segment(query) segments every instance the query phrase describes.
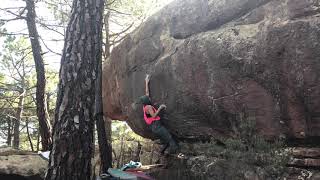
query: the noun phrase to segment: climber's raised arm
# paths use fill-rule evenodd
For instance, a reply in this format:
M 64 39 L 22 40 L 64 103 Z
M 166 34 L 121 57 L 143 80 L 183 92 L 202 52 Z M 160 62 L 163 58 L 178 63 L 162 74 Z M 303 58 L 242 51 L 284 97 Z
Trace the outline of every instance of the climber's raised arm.
M 150 97 L 149 86 L 150 76 L 151 75 L 147 74 L 145 80 L 145 95 Z

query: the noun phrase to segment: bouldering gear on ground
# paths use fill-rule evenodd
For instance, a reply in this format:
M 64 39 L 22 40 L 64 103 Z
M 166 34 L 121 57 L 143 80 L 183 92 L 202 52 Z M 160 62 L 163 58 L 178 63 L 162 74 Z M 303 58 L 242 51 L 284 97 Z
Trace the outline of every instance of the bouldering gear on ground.
M 130 174 L 120 170 L 121 169 L 117 169 L 109 168 L 108 171 L 109 174 L 113 177 L 117 178 L 121 180 L 137 180 L 137 176 Z
M 142 164 L 139 162 L 130 161 L 130 162 L 126 164 L 120 169 L 116 169 L 110 168 L 108 169 L 108 173 L 106 177 L 110 175 L 109 179 L 116 178 L 122 180 L 129 180 L 140 179 L 149 180 L 153 180 L 155 179 L 148 175 L 142 170 L 148 170 L 148 167 L 159 167 L 163 165 L 154 165 L 143 167 L 142 168 Z M 103 180 L 103 175 L 104 174 L 100 175 L 100 179 Z
M 124 171 L 131 168 L 138 168 L 142 166 L 143 165 L 139 162 L 130 161 L 130 162 L 126 164 L 121 168 L 119 169 L 123 171 Z

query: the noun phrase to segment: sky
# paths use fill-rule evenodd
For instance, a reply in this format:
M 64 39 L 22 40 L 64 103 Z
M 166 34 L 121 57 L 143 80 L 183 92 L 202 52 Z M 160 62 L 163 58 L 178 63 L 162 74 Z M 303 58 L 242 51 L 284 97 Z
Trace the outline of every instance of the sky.
M 52 39 L 63 39 L 63 36 L 53 31 L 50 31 L 44 28 L 38 26 L 38 31 L 40 35 L 43 39 L 46 45 L 42 43 L 42 49 L 43 53 L 48 51 L 46 47 L 44 45 L 48 46 L 52 51 L 59 53 L 61 53 L 63 46 L 63 41 L 57 42 L 59 41 L 52 41 Z M 7 32 L 22 33 L 27 33 L 27 26 L 24 20 L 16 20 L 18 21 L 13 21 L 6 23 L 5 28 L 9 31 Z M 42 2 L 40 2 L 36 4 L 36 10 L 37 16 L 47 20 L 47 23 L 51 23 L 55 20 L 51 12 L 46 8 L 39 8 L 47 5 Z M 60 65 L 60 56 L 53 53 L 47 53 L 44 55 L 45 63 L 48 64 L 51 68 L 59 70 Z M 25 6 L 25 2 L 20 0 L 1 0 L 0 8 L 4 8 L 17 7 L 21 7 Z M 2 19 L 9 18 L 7 19 L 14 17 L 10 15 L 2 13 L 1 11 L 0 15 Z M 1 51 L 4 38 L 1 38 L 0 43 L 0 51 Z
M 45 64 L 49 67 L 57 71 L 59 70 L 60 66 L 60 56 L 55 53 L 62 54 L 61 53 L 63 48 L 64 42 L 62 41 L 54 41 L 58 39 L 61 40 L 65 37 L 60 35 L 60 34 L 37 25 L 39 33 L 45 43 L 41 42 L 43 52 L 48 52 L 44 56 Z M 48 5 L 43 2 L 37 2 L 36 5 L 36 10 L 37 16 L 41 18 L 41 19 L 45 19 L 47 24 L 54 24 L 55 20 L 52 12 L 47 8 L 43 8 Z M 9 32 L 22 33 L 27 33 L 27 26 L 24 20 L 18 20 L 16 21 L 8 22 L 5 26 Z M 0 8 L 19 7 L 25 7 L 25 2 L 21 0 L 1 0 Z M 174 0 L 157 0 L 161 6 L 151 10 L 150 14 L 153 14 L 164 6 L 173 1 Z M 4 13 L 0 11 L 0 17 L 4 19 L 7 18 L 12 18 L 13 16 L 9 14 Z M 2 50 L 3 38 L 0 38 L 0 53 Z M 48 48 L 52 51 L 56 52 L 52 54 L 48 49 Z M 63 32 L 63 29 L 58 30 Z

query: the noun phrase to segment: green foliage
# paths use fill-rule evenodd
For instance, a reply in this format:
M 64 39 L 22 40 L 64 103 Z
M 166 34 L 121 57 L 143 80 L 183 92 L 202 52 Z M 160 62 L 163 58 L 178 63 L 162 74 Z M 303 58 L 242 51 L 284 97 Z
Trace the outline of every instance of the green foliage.
M 0 67 L 1 71 L 0 80 L 0 132 L 1 130 L 0 138 L 3 144 L 8 136 L 8 122 L 11 122 L 11 126 L 15 121 L 17 108 L 18 108 L 19 97 L 24 90 L 26 92 L 23 106 L 24 108 L 20 125 L 21 132 L 20 133 L 20 148 L 27 150 L 31 150 L 27 137 L 25 120 L 28 118 L 29 124 L 29 130 L 32 140 L 37 141 L 37 134 L 38 124 L 36 116 L 36 107 L 34 102 L 35 94 L 36 77 L 33 62 L 29 40 L 22 37 L 18 38 L 14 36 L 6 36 L 3 46 L 3 50 L 0 59 Z M 11 128 L 11 133 L 13 133 L 12 127 Z
M 263 137 L 258 135 L 255 129 L 255 124 L 254 120 L 248 120 L 246 121 L 241 121 L 240 125 L 239 138 L 225 140 L 226 148 L 225 154 L 223 156 L 227 162 L 231 164 L 230 170 L 229 174 L 233 172 L 231 169 L 236 169 L 241 171 L 242 173 L 247 172 L 252 172 L 255 174 L 264 173 L 264 176 L 271 177 L 275 179 L 281 177 L 285 170 L 285 166 L 288 161 L 288 154 L 284 150 L 285 145 L 282 141 L 278 140 L 274 142 L 270 142 L 266 141 Z M 240 171 L 236 171 L 236 173 Z
M 125 141 L 131 141 L 135 142 L 137 141 L 141 141 L 141 142 L 145 140 L 144 138 L 140 136 L 133 132 L 129 126 L 124 122 L 118 121 L 114 121 L 116 122 L 112 122 L 112 142 L 115 143 L 119 143 L 121 140 L 121 138 L 124 138 Z
M 7 133 L 8 129 L 7 121 L 10 116 L 13 123 L 14 121 L 18 105 L 19 97 L 22 91 L 25 90 L 24 108 L 21 121 L 20 127 L 22 130 L 20 134 L 20 145 L 22 149 L 30 150 L 29 140 L 27 139 L 26 128 L 26 118 L 28 118 L 30 135 L 33 143 L 34 148 L 36 148 L 36 142 L 38 138 L 38 121 L 36 115 L 35 95 L 36 91 L 36 73 L 29 39 L 13 36 L 6 36 L 5 38 L 0 57 L 0 118 L 0 130 L 2 134 L 0 132 L 0 139 L 4 142 L 8 135 Z M 49 103 L 52 114 L 55 105 L 56 95 L 56 87 L 58 80 L 58 78 L 56 70 L 46 68 L 47 84 L 46 91 L 50 96 Z
M 46 3 L 48 8 L 53 14 L 55 19 L 58 23 L 57 24 L 62 26 L 66 26 L 70 15 L 72 3 L 74 1 L 56 0 L 45 0 L 44 2 Z
M 145 161 L 147 159 L 145 151 L 148 150 L 150 151 L 152 144 L 151 140 L 147 139 L 144 138 L 134 133 L 131 129 L 125 122 L 117 121 L 113 121 L 112 124 L 112 137 L 113 159 L 113 165 L 116 167 L 120 167 L 124 164 L 128 163 L 129 161 L 133 160 L 134 157 L 138 146 L 138 141 L 142 146 L 142 150 L 144 153 L 143 158 L 141 155 L 141 162 L 146 163 L 150 163 Z
M 208 143 L 197 144 L 192 146 L 188 145 L 190 147 L 183 147 L 184 153 L 197 156 L 205 156 L 212 165 L 208 166 L 209 163 L 200 165 L 197 167 L 207 167 L 206 174 L 215 179 L 248 179 L 249 175 L 252 179 L 256 179 L 259 175 L 259 179 L 264 179 L 269 178 L 274 179 L 278 179 L 286 172 L 286 165 L 289 159 L 289 153 L 285 151 L 285 146 L 283 142 L 279 140 L 269 142 L 263 137 L 258 135 L 255 129 L 255 124 L 253 119 L 250 120 L 244 119 L 239 123 L 238 133 L 239 131 L 238 137 L 222 139 L 218 143 L 214 140 Z M 222 141 L 224 145 L 220 145 Z
M 237 151 L 246 151 L 246 147 L 248 147 L 240 141 L 242 140 L 237 139 L 233 139 L 229 138 L 231 139 L 226 139 L 225 143 L 227 148 L 230 150 Z
M 5 22 L 0 20 L 0 37 L 4 36 L 3 35 L 2 33 L 6 33 L 4 32 L 8 31 L 4 28 L 3 27 L 5 24 Z M 0 54 L 1 56 L 1 51 Z
M 107 11 L 110 7 L 110 9 L 114 9 L 118 11 L 122 12 L 130 16 L 136 20 L 142 21 L 147 17 L 148 17 L 155 12 L 161 8 L 165 3 L 166 5 L 166 1 L 152 0 L 116 0 L 108 7 Z
M 32 144 L 34 150 L 35 152 L 37 150 L 38 140 L 39 133 L 38 128 L 38 122 L 36 118 L 32 118 L 28 119 L 30 120 L 28 127 L 29 127 L 29 131 Z M 23 127 L 22 132 L 20 135 L 20 149 L 27 150 L 32 150 L 31 146 L 26 129 L 26 124 L 23 124 Z M 41 143 L 39 143 L 39 146 L 41 146 Z

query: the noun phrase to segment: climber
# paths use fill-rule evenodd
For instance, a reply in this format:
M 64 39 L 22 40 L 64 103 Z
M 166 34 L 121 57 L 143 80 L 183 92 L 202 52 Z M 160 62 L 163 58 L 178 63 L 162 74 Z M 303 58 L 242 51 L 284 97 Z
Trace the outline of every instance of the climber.
M 144 120 L 149 127 L 151 127 L 151 131 L 157 136 L 164 145 L 163 150 L 162 148 L 161 153 L 162 155 L 168 146 L 169 148 L 169 154 L 173 154 L 177 151 L 179 146 L 178 145 L 175 141 L 172 136 L 165 127 L 161 124 L 160 119 L 161 119 L 159 115 L 160 111 L 166 108 L 165 104 L 160 105 L 158 109 L 155 108 L 152 104 L 150 98 L 149 87 L 150 75 L 146 75 L 145 82 L 145 95 L 141 97 L 140 96 L 140 100 L 143 105 Z

